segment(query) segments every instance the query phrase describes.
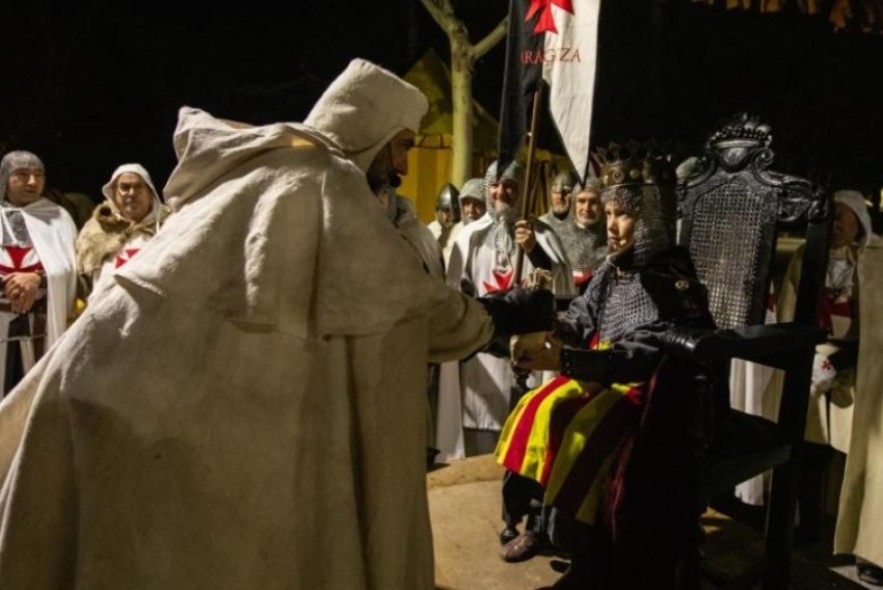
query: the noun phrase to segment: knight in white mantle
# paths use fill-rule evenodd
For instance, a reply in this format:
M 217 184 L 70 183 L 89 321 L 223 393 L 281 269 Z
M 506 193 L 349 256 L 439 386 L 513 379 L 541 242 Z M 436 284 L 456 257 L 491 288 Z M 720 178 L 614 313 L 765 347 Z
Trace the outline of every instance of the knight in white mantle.
M 519 247 L 524 249 L 522 285 L 533 270 L 539 268 L 549 271 L 552 278 L 552 290 L 558 295 L 572 295 L 576 293 L 567 259 L 558 236 L 543 221 L 535 220 L 531 224 L 519 218 L 523 174 L 521 165 L 514 162 L 497 175 L 497 162 L 492 162 L 485 175 L 485 194 L 487 213 L 480 219 L 463 228 L 456 239 L 447 270 L 447 284 L 477 298 L 516 287 L 514 276 Z M 440 373 L 439 411 L 436 444 L 440 451 L 439 459 L 445 461 L 493 451 L 503 424 L 509 414 L 512 390 L 516 382 L 509 358 L 483 352 L 462 363 L 449 363 L 442 366 Z M 538 373 L 527 380 L 529 386 L 539 385 L 542 374 Z
M 3 282 L 0 297 L 0 381 L 5 396 L 29 370 L 44 351 L 52 346 L 65 330 L 72 310 L 76 291 L 76 279 L 74 259 L 74 245 L 77 229 L 69 214 L 61 207 L 44 197 L 45 181 L 45 167 L 39 157 L 28 151 L 12 151 L 4 156 L 0 165 L 0 258 L 0 276 Z

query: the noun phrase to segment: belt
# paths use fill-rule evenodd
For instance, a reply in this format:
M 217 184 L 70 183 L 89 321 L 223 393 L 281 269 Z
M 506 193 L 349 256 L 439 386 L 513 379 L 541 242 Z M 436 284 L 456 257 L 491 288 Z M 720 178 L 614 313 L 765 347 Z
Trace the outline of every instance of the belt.
M 31 309 L 28 313 L 46 313 L 46 304 L 45 297 L 35 302 Z M 5 299 L 0 299 L 0 312 L 11 313 L 18 313 L 13 311 L 11 302 Z

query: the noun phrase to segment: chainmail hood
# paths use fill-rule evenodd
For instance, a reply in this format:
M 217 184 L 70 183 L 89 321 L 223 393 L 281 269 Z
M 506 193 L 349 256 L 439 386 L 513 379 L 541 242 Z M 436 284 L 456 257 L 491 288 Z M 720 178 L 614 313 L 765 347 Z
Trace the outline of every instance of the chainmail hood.
M 521 188 L 523 181 L 523 169 L 519 163 L 513 161 L 501 174 L 497 175 L 497 162 L 495 161 L 488 167 L 484 180 L 484 192 L 488 215 L 492 216 L 493 222 L 487 229 L 483 239 L 483 243 L 494 250 L 494 266 L 498 269 L 507 269 L 514 266 L 514 262 L 517 251 L 514 236 L 514 222 L 518 219 L 521 196 Z M 510 180 L 516 184 L 515 198 L 506 212 L 502 214 L 496 212 L 495 206 L 490 194 L 490 185 L 504 179 Z
M 571 267 L 575 271 L 593 270 L 603 263 L 607 255 L 606 228 L 604 222 L 600 220 L 594 224 L 587 227 L 581 227 L 575 223 L 571 216 L 564 220 L 559 222 L 557 226 L 551 226 L 561 241 Z
M 20 168 L 35 168 L 41 170 L 45 175 L 45 167 L 41 159 L 31 152 L 20 150 L 7 153 L 0 162 L 0 189 L 2 189 L 2 200 L 5 200 L 9 177 L 13 170 Z
M 631 247 L 610 256 L 611 261 L 619 268 L 624 270 L 639 269 L 646 265 L 656 253 L 671 246 L 672 242 L 662 209 L 659 188 L 654 184 L 621 184 L 604 189 L 601 194 L 602 203 L 614 202 L 617 206 L 632 212 L 636 219 L 633 242 Z
M 463 208 L 463 201 L 466 197 L 481 201 L 485 199 L 485 191 L 484 187 L 485 183 L 483 178 L 471 178 L 465 182 L 458 196 L 458 200 L 460 213 L 460 220 L 464 226 L 475 220 L 468 219 L 462 214 Z
M 576 221 L 575 200 L 577 195 L 587 189 L 601 193 L 601 182 L 596 178 L 590 178 L 584 186 L 575 180 L 571 190 L 572 200 L 567 216 L 562 219 L 558 217 L 550 210 L 539 219 L 549 225 L 562 242 L 572 270 L 577 271 L 595 270 L 606 259 L 608 249 L 607 245 L 606 228 L 603 212 L 599 219 L 592 225 L 585 227 L 580 226 Z
M 508 224 L 514 223 L 518 217 L 521 198 L 521 190 L 523 183 L 524 171 L 520 163 L 513 161 L 499 175 L 497 171 L 498 165 L 496 160 L 488 167 L 484 181 L 484 192 L 486 203 L 488 213 L 498 221 L 503 221 Z M 498 220 L 495 211 L 495 207 L 490 195 L 490 189 L 491 185 L 505 179 L 516 184 L 515 196 L 504 219 Z

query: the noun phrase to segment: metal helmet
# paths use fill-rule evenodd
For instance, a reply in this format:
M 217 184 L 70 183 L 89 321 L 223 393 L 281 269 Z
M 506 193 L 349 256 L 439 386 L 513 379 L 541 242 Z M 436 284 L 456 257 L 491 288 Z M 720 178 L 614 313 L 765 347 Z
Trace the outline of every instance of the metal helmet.
M 572 191 L 579 181 L 577 175 L 572 170 L 568 169 L 558 173 L 553 179 L 550 188 L 552 192 L 570 193 Z
M 440 210 L 446 209 L 450 210 L 453 218 L 453 222 L 458 222 L 460 218 L 459 203 L 459 192 L 455 186 L 449 183 L 443 186 L 438 194 L 435 209 Z

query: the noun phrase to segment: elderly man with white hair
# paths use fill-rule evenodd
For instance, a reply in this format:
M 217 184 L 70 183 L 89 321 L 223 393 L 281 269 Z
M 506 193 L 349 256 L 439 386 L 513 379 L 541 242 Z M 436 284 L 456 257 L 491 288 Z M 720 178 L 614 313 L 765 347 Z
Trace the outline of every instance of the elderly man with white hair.
M 74 257 L 75 224 L 65 210 L 45 197 L 45 167 L 39 157 L 28 151 L 12 151 L 5 155 L 0 163 L 0 269 L 2 288 L 0 295 L 0 378 L 5 396 L 31 368 L 44 350 L 52 346 L 65 330 L 73 306 L 76 289 Z
M 92 215 L 78 235 L 76 245 L 78 273 L 85 278 L 91 288 L 90 298 L 115 271 L 140 251 L 145 244 L 156 235 L 171 210 L 161 202 L 148 171 L 137 162 L 120 165 L 113 173 L 110 179 L 101 189 L 106 200 L 94 210 Z
M 551 275 L 552 289 L 556 294 L 576 294 L 569 266 L 560 240 L 546 224 L 536 219 L 531 223 L 519 218 L 523 172 L 520 164 L 514 161 L 498 175 L 496 161 L 488 167 L 485 179 L 485 195 L 487 212 L 482 218 L 464 227 L 458 236 L 451 254 L 447 271 L 448 285 L 476 298 L 523 286 L 534 269 L 544 269 Z M 441 450 L 440 459 L 447 460 L 492 452 L 510 408 L 511 395 L 516 380 L 508 357 L 482 352 L 464 363 L 443 365 L 440 376 L 439 414 L 436 446 Z M 519 247 L 524 250 L 521 282 L 516 284 L 515 273 Z
M 378 207 L 365 173 L 381 151 L 405 149 L 427 108 L 426 98 L 414 87 L 372 63 L 357 59 L 329 86 L 303 124 L 281 123 L 258 127 L 222 120 L 194 108 L 182 108 L 173 142 L 179 161 L 163 192 L 175 213 L 148 246 L 113 275 L 113 285 L 76 321 L 65 337 L 0 407 L 0 475 L 7 473 L 0 496 L 0 580 L 9 588 L 304 588 L 328 590 L 435 589 L 425 474 L 425 396 L 427 362 L 462 357 L 511 332 L 543 330 L 551 326 L 550 294 L 513 294 L 481 303 L 444 287 L 422 269 L 419 260 Z

